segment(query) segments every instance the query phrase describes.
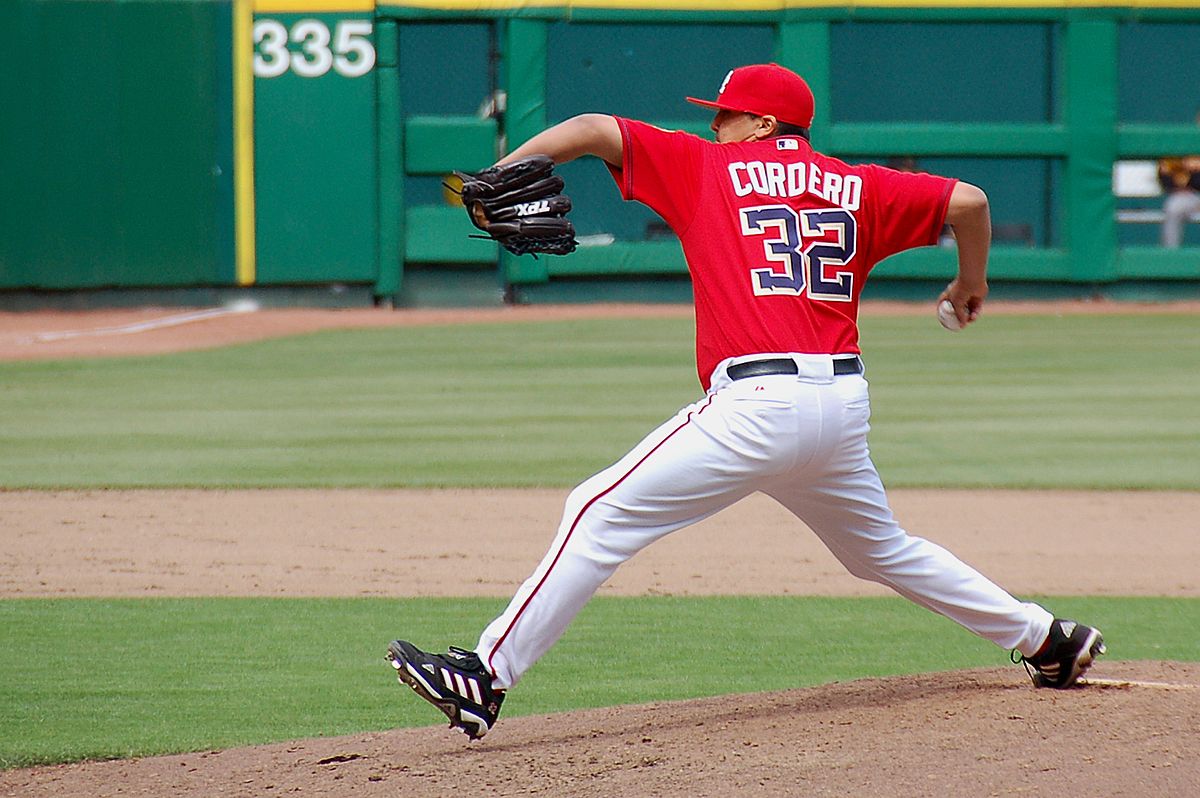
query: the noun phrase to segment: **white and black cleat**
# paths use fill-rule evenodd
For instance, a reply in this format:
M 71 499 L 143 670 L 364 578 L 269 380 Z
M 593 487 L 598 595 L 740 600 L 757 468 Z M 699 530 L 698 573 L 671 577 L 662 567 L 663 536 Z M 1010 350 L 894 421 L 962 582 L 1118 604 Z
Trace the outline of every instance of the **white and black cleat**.
M 505 694 L 492 688 L 492 676 L 484 667 L 475 653 L 451 647 L 446 655 L 426 653 L 404 640 L 396 640 L 389 645 L 386 657 L 395 669 L 399 681 L 408 686 L 422 698 L 436 707 L 448 717 L 451 728 L 461 729 L 473 740 L 482 738 L 494 726 Z
M 1048 639 L 1043 652 L 1032 657 L 1021 657 L 1017 660 L 1024 663 L 1035 686 L 1064 689 L 1074 686 L 1093 664 L 1096 658 L 1106 653 L 1106 647 L 1100 630 L 1069 620 L 1055 619 L 1051 625 Z

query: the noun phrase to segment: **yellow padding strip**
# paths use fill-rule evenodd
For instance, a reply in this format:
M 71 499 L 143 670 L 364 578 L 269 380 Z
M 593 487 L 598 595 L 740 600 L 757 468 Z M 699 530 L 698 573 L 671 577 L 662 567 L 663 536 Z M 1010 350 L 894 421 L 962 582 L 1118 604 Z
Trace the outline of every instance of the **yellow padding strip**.
M 234 211 L 235 237 L 235 277 L 238 285 L 253 285 L 256 280 L 256 245 L 254 173 L 254 130 L 253 13 L 252 0 L 235 0 L 233 9 L 234 125 Z
M 375 0 L 254 0 L 254 9 L 256 13 L 276 13 L 373 12 L 377 6 Z

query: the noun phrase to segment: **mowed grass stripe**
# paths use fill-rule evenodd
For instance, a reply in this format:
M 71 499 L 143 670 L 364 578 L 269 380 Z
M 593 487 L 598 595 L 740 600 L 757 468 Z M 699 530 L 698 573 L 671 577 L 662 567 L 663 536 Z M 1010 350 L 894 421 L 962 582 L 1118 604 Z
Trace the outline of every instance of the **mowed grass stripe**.
M 365 486 L 569 486 L 610 463 L 699 393 L 692 357 L 692 326 L 687 320 L 651 319 L 385 329 L 328 332 L 218 350 L 141 358 L 0 364 L 0 486 L 11 488 Z M 862 325 L 874 410 L 873 453 L 889 486 L 1200 489 L 1200 342 L 1195 315 L 992 316 L 960 335 L 943 332 L 932 317 L 866 318 Z
M 383 655 L 388 640 L 401 635 L 432 649 L 452 643 L 472 645 L 481 627 L 504 607 L 495 599 L 192 599 L 50 600 L 0 600 L 0 623 L 6 642 L 0 649 L 0 768 L 96 758 L 140 756 L 439 723 L 441 715 L 397 685 Z M 631 703 L 790 688 L 872 676 L 925 673 L 968 667 L 1014 667 L 1014 683 L 1027 678 L 1002 651 L 945 620 L 898 598 L 738 597 L 734 598 L 604 597 L 591 602 L 559 643 L 527 676 L 506 702 L 504 717 Z M 1112 659 L 1163 659 L 1200 661 L 1200 643 L 1194 633 L 1200 599 L 1110 598 L 1045 599 L 1056 612 L 1085 618 L 1105 630 Z

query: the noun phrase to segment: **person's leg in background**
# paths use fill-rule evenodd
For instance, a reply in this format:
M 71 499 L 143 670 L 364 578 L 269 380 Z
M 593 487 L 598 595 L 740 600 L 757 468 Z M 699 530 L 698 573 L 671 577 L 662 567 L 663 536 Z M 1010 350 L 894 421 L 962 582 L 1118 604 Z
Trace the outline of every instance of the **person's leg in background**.
M 1200 212 L 1200 192 L 1185 190 L 1170 193 L 1164 202 L 1163 210 L 1165 218 L 1162 224 L 1161 241 L 1164 248 L 1179 248 L 1183 243 L 1185 227 L 1191 214 Z

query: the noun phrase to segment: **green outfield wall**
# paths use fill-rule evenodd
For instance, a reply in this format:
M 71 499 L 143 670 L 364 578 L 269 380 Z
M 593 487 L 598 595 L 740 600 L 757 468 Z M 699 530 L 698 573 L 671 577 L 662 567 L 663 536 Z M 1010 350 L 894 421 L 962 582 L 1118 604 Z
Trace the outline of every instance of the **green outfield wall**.
M 861 3 L 677 0 L 562 3 L 432 0 L 379 5 L 373 0 L 14 0 L 0 5 L 0 29 L 11 32 L 0 93 L 0 156 L 5 187 L 0 204 L 0 290 L 355 285 L 385 299 L 405 293 L 404 274 L 416 268 L 451 291 L 464 270 L 494 278 L 497 285 L 532 287 L 605 277 L 681 278 L 685 270 L 678 244 L 645 207 L 621 202 L 604 169 L 588 161 L 563 166 L 583 247 L 569 257 L 514 258 L 478 238 L 441 184 L 451 169 L 478 169 L 547 125 L 584 111 L 614 112 L 706 135 L 709 118 L 682 97 L 711 95 L 729 67 L 774 60 L 805 74 L 818 100 L 812 139 L 819 150 L 853 161 L 887 162 L 964 178 L 989 191 L 996 231 L 993 280 L 1081 287 L 1150 282 L 1178 288 L 1200 285 L 1200 220 L 1188 225 L 1184 248 L 1157 247 L 1160 198 L 1147 189 L 1114 189 L 1114 171 L 1141 177 L 1157 157 L 1200 153 L 1200 57 L 1200 4 L 1175 2 L 958 5 L 945 2 Z M 947 279 L 956 267 L 951 246 L 904 253 L 878 266 L 876 283 Z
M 0 30 L 5 34 L 0 81 L 0 287 L 86 288 L 104 285 L 167 286 L 233 281 L 232 109 L 229 7 L 207 2 L 107 2 L 3 0 L 0 4 Z

